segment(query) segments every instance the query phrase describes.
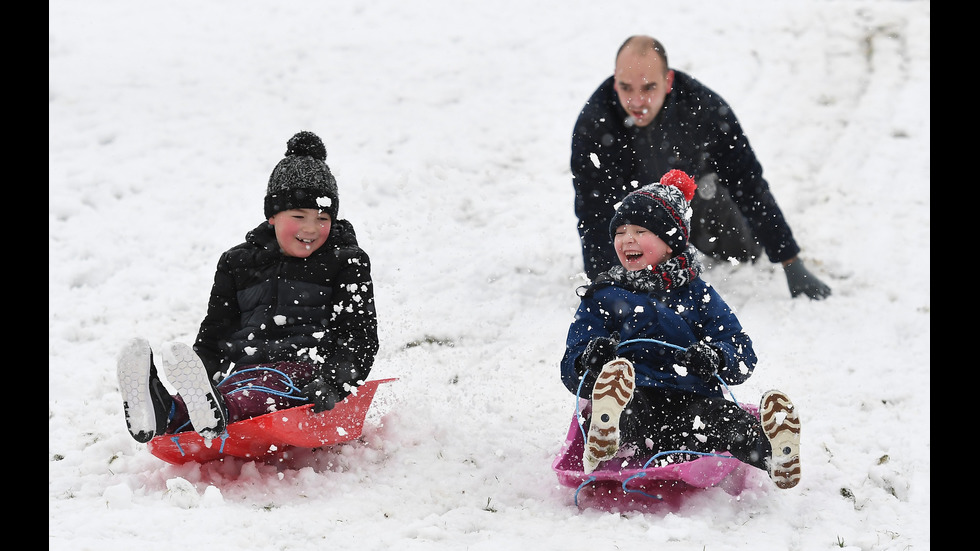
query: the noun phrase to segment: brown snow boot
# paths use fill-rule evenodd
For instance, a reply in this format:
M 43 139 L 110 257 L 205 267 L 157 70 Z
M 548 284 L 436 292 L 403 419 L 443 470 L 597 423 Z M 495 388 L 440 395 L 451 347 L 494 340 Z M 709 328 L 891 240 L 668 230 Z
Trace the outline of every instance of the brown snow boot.
M 610 459 L 615 456 L 619 449 L 620 439 L 619 427 L 621 414 L 632 398 L 635 385 L 635 372 L 631 361 L 621 358 L 616 358 L 604 365 L 596 380 L 592 394 L 592 408 L 590 426 L 583 456 L 584 472 L 588 474 L 595 470 L 599 463 Z
M 772 447 L 772 455 L 768 462 L 770 476 L 778 488 L 785 489 L 794 487 L 799 483 L 801 475 L 800 460 L 800 419 L 792 400 L 779 390 L 770 390 L 763 395 L 759 409 L 763 430 Z

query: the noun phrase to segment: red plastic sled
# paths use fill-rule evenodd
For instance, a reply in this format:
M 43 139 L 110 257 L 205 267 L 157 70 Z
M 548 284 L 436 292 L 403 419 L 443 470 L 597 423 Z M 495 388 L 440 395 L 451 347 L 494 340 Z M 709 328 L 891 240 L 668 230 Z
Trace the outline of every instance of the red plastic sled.
M 312 413 L 312 405 L 306 405 L 263 415 L 229 424 L 225 435 L 212 440 L 210 448 L 206 446 L 204 440 L 197 432 L 192 431 L 156 436 L 148 442 L 148 448 L 152 454 L 172 464 L 181 464 L 192 461 L 201 463 L 229 456 L 252 459 L 257 459 L 289 447 L 301 447 L 312 448 L 331 445 L 355 439 L 361 435 L 364 421 L 377 389 L 380 384 L 398 380 L 394 378 L 366 381 L 358 388 L 356 396 L 352 394 L 332 409 L 318 414 Z
M 618 458 L 602 463 L 590 474 L 584 473 L 582 460 L 584 448 L 583 434 L 577 420 L 573 417 L 564 444 L 552 465 L 560 483 L 565 486 L 576 488 L 575 503 L 581 507 L 583 503 L 605 509 L 620 507 L 647 507 L 661 503 L 675 506 L 691 492 L 718 486 L 731 495 L 739 495 L 748 485 L 748 474 L 753 468 L 726 454 L 704 456 L 670 465 L 644 467 L 651 456 L 636 456 L 629 458 Z M 750 405 L 742 405 L 746 410 L 758 416 L 758 408 Z

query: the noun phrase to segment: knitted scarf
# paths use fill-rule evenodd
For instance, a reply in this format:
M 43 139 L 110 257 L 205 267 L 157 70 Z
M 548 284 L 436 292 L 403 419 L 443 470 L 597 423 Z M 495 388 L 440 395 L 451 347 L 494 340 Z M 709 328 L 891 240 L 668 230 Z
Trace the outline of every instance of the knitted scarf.
M 632 291 L 644 293 L 657 292 L 678 288 L 687 285 L 702 273 L 703 268 L 693 249 L 689 248 L 676 256 L 653 267 L 635 271 L 628 271 L 622 266 L 616 266 L 598 275 L 590 290 L 609 284 L 615 284 Z

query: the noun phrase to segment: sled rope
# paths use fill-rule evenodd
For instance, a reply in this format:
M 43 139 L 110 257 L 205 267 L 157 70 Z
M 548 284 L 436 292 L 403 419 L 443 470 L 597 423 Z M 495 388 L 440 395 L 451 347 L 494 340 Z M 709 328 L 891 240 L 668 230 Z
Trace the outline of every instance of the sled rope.
M 254 371 L 271 372 L 280 376 L 289 390 L 285 392 L 260 385 L 247 385 L 252 381 L 258 380 L 259 377 L 239 381 L 243 386 L 230 390 L 227 394 L 246 391 L 256 391 L 278 396 L 297 399 L 308 400 L 308 398 L 298 393 L 302 390 L 295 386 L 291 377 L 279 370 L 263 366 L 258 366 L 237 371 L 226 376 L 217 386 L 219 387 L 234 375 Z M 176 445 L 182 457 L 186 454 L 179 442 L 179 434 L 191 425 L 189 420 L 174 429 L 174 436 L 170 438 Z M 225 444 L 229 434 L 227 429 L 219 436 L 220 440 L 219 453 L 223 453 Z M 171 417 L 177 405 L 173 404 L 171 413 Z
M 169 438 L 176 446 L 181 455 L 185 457 L 186 453 L 180 443 L 180 434 L 176 432 Z M 221 443 L 219 449 L 219 453 L 223 453 L 225 443 L 227 439 L 230 436 L 227 429 L 219 436 Z M 181 426 L 177 430 L 189 424 L 189 422 Z
M 706 452 L 699 452 L 688 450 L 669 450 L 659 452 L 646 461 L 643 466 L 644 470 L 650 468 L 650 464 L 657 458 L 673 454 L 684 454 L 704 456 L 710 456 L 733 459 L 730 455 L 724 455 Z M 574 414 L 578 422 L 580 431 L 583 437 L 583 441 L 587 441 L 587 436 L 584 427 L 584 416 L 580 408 L 582 388 L 585 380 L 584 375 L 580 381 L 576 391 Z M 633 479 L 645 477 L 647 472 L 639 472 L 625 479 L 620 485 L 625 493 L 637 493 L 653 499 L 662 500 L 662 496 L 645 493 L 641 490 L 627 488 L 627 484 Z M 661 345 L 679 350 L 687 350 L 683 347 L 657 339 L 641 338 L 624 341 L 618 344 L 618 348 L 624 345 L 639 342 L 647 342 Z M 596 480 L 598 478 L 593 475 L 579 485 L 574 494 L 574 504 L 579 508 L 578 497 L 581 490 Z M 736 405 L 741 408 L 741 406 L 725 381 L 715 372 L 714 377 L 719 381 Z
M 616 348 L 619 348 L 626 344 L 629 344 L 639 342 L 648 342 L 661 345 L 683 351 L 687 349 L 684 347 L 656 339 L 646 338 L 639 338 L 621 342 Z M 716 373 L 714 376 L 718 380 L 729 395 L 734 403 L 740 407 L 741 407 L 727 383 Z
M 707 456 L 731 459 L 736 459 L 729 455 L 722 455 L 717 453 L 705 452 L 700 452 L 688 450 L 670 450 L 657 453 L 646 462 L 643 467 L 644 470 L 649 469 L 650 463 L 659 457 L 677 453 L 681 453 L 691 455 Z M 641 478 L 646 476 L 647 472 L 639 472 L 624 480 L 621 484 L 623 491 L 627 493 L 635 493 L 662 501 L 662 496 L 649 494 L 640 490 L 627 488 L 627 484 L 635 478 Z
M 667 342 L 649 338 L 639 338 L 620 342 L 617 348 L 621 347 L 626 344 L 629 344 L 637 342 L 648 342 L 661 345 L 683 351 L 687 349 L 686 348 Z
M 576 418 L 579 419 L 579 426 L 583 436 L 583 440 L 587 440 L 583 423 L 584 418 L 582 414 L 579 406 L 581 398 L 581 391 L 586 377 L 582 377 L 576 391 L 576 398 L 574 409 Z M 638 342 L 648 342 L 665 346 L 680 350 L 686 350 L 684 347 L 655 339 L 644 338 L 642 339 L 634 339 L 621 342 L 616 348 L 621 348 L 623 345 Z M 721 384 L 732 399 L 735 404 L 741 407 L 727 383 L 716 373 L 714 376 Z
M 309 399 L 299 394 L 300 389 L 293 384 L 293 380 L 284 372 L 268 367 L 255 367 L 240 370 L 233 373 L 223 379 L 218 385 L 219 386 L 229 379 L 232 375 L 236 375 L 252 371 L 261 371 L 265 373 L 271 372 L 277 374 L 282 377 L 282 382 L 289 388 L 288 393 L 263 386 L 255 385 L 249 385 L 236 388 L 227 392 L 227 394 L 246 391 L 258 391 L 283 397 L 303 399 Z M 241 381 L 242 385 L 258 379 L 258 377 Z
M 579 507 L 578 498 L 579 493 L 583 488 L 597 479 L 597 476 L 590 476 L 586 481 L 579 485 L 574 494 L 574 502 L 577 508 Z

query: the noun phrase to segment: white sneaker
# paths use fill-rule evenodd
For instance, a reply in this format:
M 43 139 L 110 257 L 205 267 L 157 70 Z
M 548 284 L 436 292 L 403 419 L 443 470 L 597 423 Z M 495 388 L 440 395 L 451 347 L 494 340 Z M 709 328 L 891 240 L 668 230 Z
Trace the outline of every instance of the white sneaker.
M 776 390 L 770 390 L 763 395 L 759 409 L 763 430 L 772 447 L 772 456 L 768 462 L 770 476 L 777 486 L 782 489 L 792 488 L 798 484 L 801 478 L 800 457 L 800 433 L 801 426 L 799 416 L 792 401 L 783 392 Z
M 631 361 L 621 358 L 616 358 L 605 364 L 597 378 L 592 394 L 592 410 L 590 426 L 583 456 L 583 467 L 586 474 L 593 472 L 600 462 L 613 458 L 619 450 L 620 438 L 619 424 L 622 412 L 631 400 L 635 386 L 635 372 Z
M 158 423 L 158 413 L 154 405 L 150 385 L 152 362 L 152 352 L 148 342 L 141 338 L 135 338 L 124 346 L 117 358 L 117 374 L 120 391 L 122 395 L 126 423 L 131 436 L 138 442 L 145 443 L 151 440 L 158 431 L 162 432 L 165 427 L 160 427 Z M 164 426 L 166 420 L 164 411 Z
M 221 435 L 226 427 L 227 415 L 222 398 L 208 375 L 204 364 L 190 346 L 177 342 L 171 342 L 164 346 L 162 362 L 167 379 L 174 387 L 177 394 L 183 398 L 193 428 L 205 439 L 206 445 L 210 445 L 210 440 Z

